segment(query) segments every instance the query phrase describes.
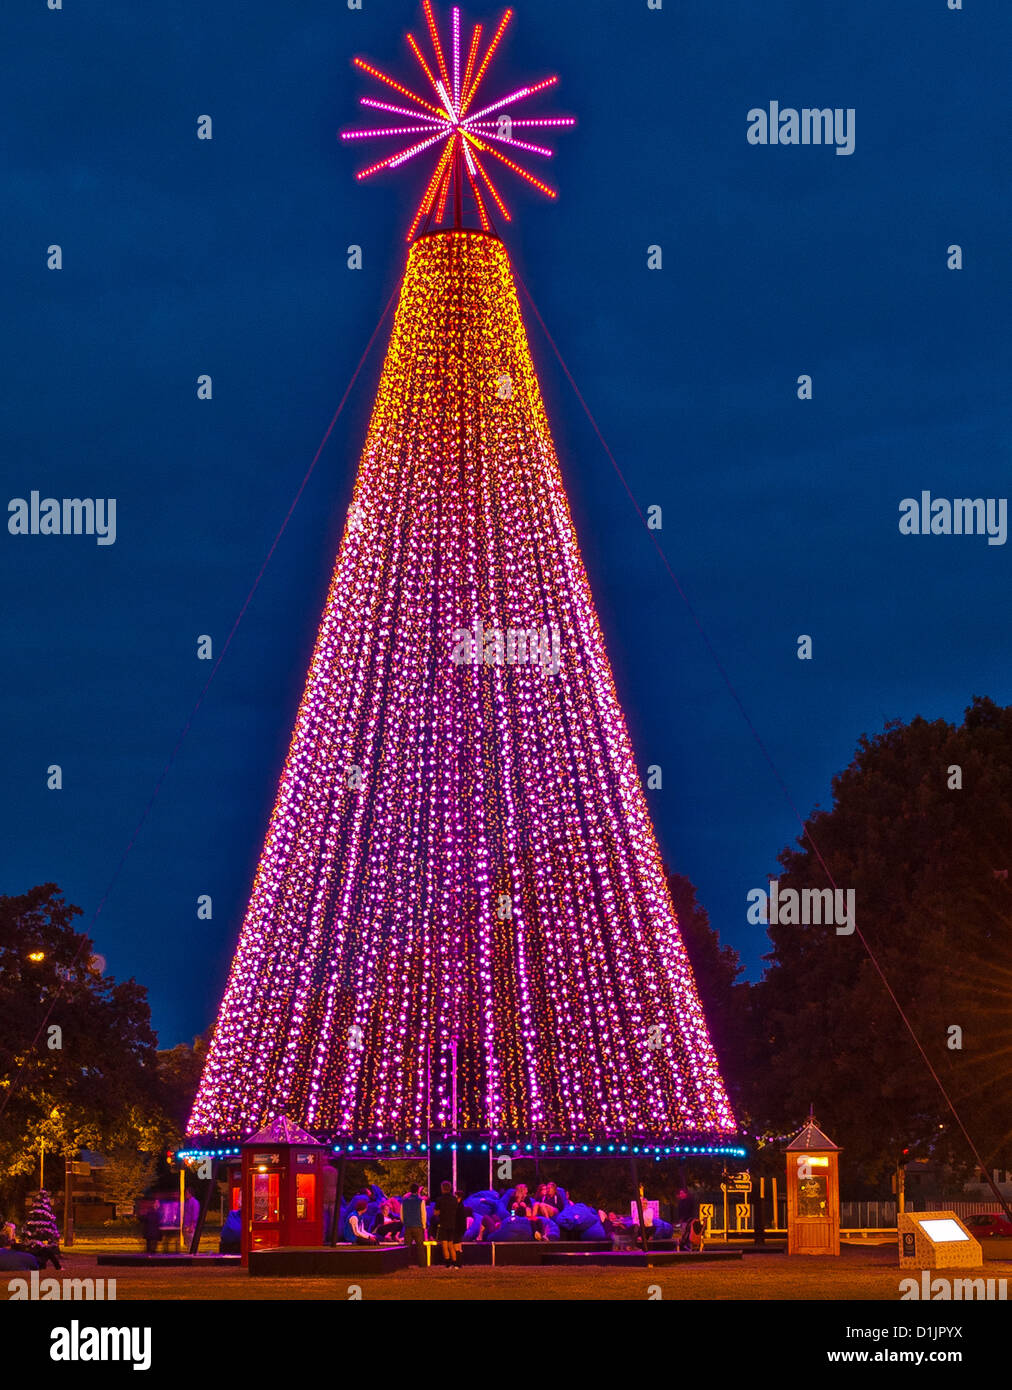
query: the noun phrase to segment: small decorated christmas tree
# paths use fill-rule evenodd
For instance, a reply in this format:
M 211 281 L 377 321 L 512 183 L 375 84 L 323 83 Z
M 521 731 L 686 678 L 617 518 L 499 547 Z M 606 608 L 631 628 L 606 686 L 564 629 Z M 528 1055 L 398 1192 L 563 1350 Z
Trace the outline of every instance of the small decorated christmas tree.
M 49 1193 L 44 1189 L 28 1195 L 26 1218 L 24 1230 L 24 1243 L 46 1247 L 59 1245 L 60 1234 L 53 1211 Z

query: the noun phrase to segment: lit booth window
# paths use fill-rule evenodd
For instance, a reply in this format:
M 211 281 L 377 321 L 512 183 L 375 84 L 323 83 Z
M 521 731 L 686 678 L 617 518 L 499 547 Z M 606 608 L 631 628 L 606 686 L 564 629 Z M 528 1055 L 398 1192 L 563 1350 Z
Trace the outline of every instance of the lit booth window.
M 978 1240 L 972 1236 L 955 1213 L 950 1211 L 916 1212 L 907 1211 L 898 1216 L 899 1265 L 904 1268 L 976 1268 L 983 1264 L 982 1248 Z
M 807 1124 L 786 1148 L 788 1254 L 840 1255 L 839 1147 L 822 1132 L 811 1115 Z
M 241 1158 L 237 1161 L 231 1162 L 227 1165 L 228 1212 L 241 1210 L 242 1176 L 242 1163 Z
M 320 1190 L 321 1162 L 325 1147 L 282 1115 L 242 1145 L 242 1260 L 246 1265 L 251 1250 L 297 1246 L 320 1246 L 323 1238 L 323 1216 Z

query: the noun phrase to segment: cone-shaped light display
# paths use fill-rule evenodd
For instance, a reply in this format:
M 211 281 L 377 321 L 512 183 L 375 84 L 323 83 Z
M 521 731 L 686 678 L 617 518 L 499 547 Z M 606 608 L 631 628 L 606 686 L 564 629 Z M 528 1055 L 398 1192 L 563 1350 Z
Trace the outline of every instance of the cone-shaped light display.
M 462 228 L 430 232 L 412 245 L 348 516 L 273 813 L 188 1131 L 193 1136 L 247 1135 L 281 1112 L 322 1138 L 423 1143 L 433 1130 L 521 1138 L 541 1136 L 679 1138 L 731 1136 L 735 1127 L 672 906 L 571 519 L 506 250 L 495 235 Z

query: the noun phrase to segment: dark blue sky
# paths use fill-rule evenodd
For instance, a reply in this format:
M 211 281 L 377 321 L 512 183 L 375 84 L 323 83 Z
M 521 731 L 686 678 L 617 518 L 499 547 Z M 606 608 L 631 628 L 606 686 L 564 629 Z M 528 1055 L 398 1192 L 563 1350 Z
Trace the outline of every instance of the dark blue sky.
M 663 506 L 665 550 L 802 812 L 830 801 L 830 778 L 889 717 L 959 717 L 975 692 L 1009 703 L 1009 549 L 975 537 L 901 537 L 897 504 L 909 495 L 1002 497 L 1007 491 L 1009 379 L 1008 59 L 1012 10 L 1005 0 L 969 0 L 954 14 L 943 0 L 669 0 L 655 13 L 642 0 L 519 2 L 499 76 L 562 77 L 544 112 L 576 114 L 579 128 L 556 137 L 554 205 L 509 185 L 516 216 L 505 241 L 640 504 Z M 55 879 L 90 920 L 209 670 L 195 658 L 198 633 L 224 640 L 401 270 L 415 180 L 404 174 L 357 186 L 358 155 L 335 140 L 369 86 L 348 66 L 355 53 L 412 76 L 403 31 L 421 32 L 414 0 L 367 0 L 359 13 L 334 0 L 66 4 L 59 13 L 39 1 L 4 7 L 0 36 L 8 61 L 0 108 L 7 159 L 4 219 L 3 496 L 116 497 L 118 539 L 0 537 L 4 738 L 0 893 Z M 377 345 L 94 930 L 111 972 L 146 984 L 163 1045 L 186 1039 L 212 1022 L 236 939 L 319 618 L 381 360 Z M 746 892 L 762 884 L 798 827 L 536 324 L 528 324 L 573 511 L 640 766 L 661 764 L 665 787 L 649 795 L 665 860 L 693 880 L 722 935 L 757 973 L 766 935 L 746 922 Z M 748 145 L 746 112 L 769 104 L 856 109 L 856 152 Z M 195 379 L 213 375 L 214 402 L 197 402 Z M 798 634 L 813 635 L 814 661 L 796 660 Z M 798 374 L 814 377 L 814 400 L 796 399 Z M 213 894 L 213 921 L 195 918 L 200 893 Z M 63 246 L 64 270 L 45 269 L 49 244 Z M 364 270 L 346 269 L 348 244 L 363 246 Z M 946 270 L 949 244 L 963 246 L 965 269 Z M 464 16 L 493 23 L 501 11 L 473 4 Z M 213 116 L 213 142 L 195 139 L 200 114 Z M 646 270 L 649 244 L 663 246 L 663 271 Z M 63 765 L 64 790 L 45 787 L 50 763 Z

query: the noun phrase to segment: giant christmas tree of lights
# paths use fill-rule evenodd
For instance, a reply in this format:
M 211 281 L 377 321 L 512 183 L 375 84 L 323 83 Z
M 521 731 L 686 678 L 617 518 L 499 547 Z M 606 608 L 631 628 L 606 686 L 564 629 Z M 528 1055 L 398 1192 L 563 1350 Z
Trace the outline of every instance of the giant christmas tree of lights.
M 408 38 L 435 97 L 431 101 L 358 59 L 356 65 L 399 93 L 398 103 L 363 97 L 363 104 L 398 116 L 399 124 L 347 135 L 399 138 L 404 147 L 359 176 L 397 167 L 430 150 L 434 165 L 409 231 L 412 243 L 355 487 L 289 751 L 189 1127 L 193 1141 L 243 1137 L 282 1112 L 321 1137 L 359 1151 L 423 1148 L 434 1133 L 606 1148 L 727 1142 L 735 1126 L 680 935 L 572 523 L 505 246 L 491 230 L 490 206 L 509 216 L 490 172 L 493 159 L 552 194 L 497 144 L 546 157 L 552 152 L 516 133 L 526 126 L 511 110 L 554 78 L 481 106 L 476 96 L 511 15 L 508 10 L 481 57 L 481 25 L 463 54 L 456 8 L 446 52 L 426 0 L 431 59 Z M 530 118 L 527 127 L 573 124 L 568 118 Z

